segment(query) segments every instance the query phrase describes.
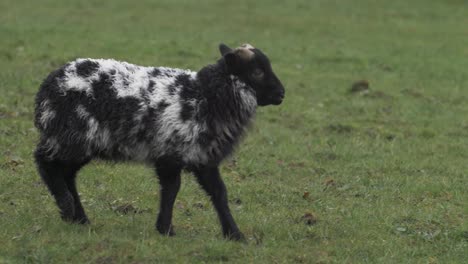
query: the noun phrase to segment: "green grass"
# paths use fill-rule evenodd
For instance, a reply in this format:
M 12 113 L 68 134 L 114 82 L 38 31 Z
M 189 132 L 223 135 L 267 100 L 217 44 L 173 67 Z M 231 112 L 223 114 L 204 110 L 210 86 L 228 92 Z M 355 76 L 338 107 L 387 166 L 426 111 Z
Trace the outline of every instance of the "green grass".
M 468 256 L 468 4 L 465 0 L 332 1 L 328 0 L 300 1 L 182 1 L 37 1 L 1 0 L 0 6 L 0 263 L 81 263 L 232 262 L 245 263 L 465 263 Z M 80 172 L 79 189 L 92 224 L 86 227 L 70 225 L 60 221 L 56 207 L 36 171 L 31 155 L 39 135 L 32 123 L 34 96 L 42 79 L 57 66 L 76 57 L 114 58 L 142 65 L 162 65 L 196 70 L 218 58 L 217 44 L 222 41 L 233 46 L 248 42 L 262 49 L 272 60 L 274 69 L 286 87 L 286 99 L 282 106 L 259 108 L 256 124 L 233 158 L 222 166 L 234 216 L 248 240 L 247 245 L 223 240 L 215 214 L 207 198 L 190 175 L 184 175 L 174 214 L 177 237 L 164 238 L 154 231 L 158 200 L 158 185 L 152 169 L 136 164 L 114 164 L 95 162 Z M 368 93 L 349 93 L 352 82 L 365 79 L 371 85 Z M 139 213 L 121 214 L 115 208 L 131 204 Z M 308 225 L 303 217 L 307 212 L 316 217 L 317 223 Z

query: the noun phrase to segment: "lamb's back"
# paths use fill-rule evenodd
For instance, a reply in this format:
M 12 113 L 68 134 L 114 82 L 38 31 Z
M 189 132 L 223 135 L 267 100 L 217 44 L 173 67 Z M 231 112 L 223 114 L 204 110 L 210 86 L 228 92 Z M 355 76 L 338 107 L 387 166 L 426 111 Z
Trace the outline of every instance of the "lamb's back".
M 161 67 L 144 67 L 114 60 L 94 59 L 78 59 L 53 72 L 44 81 L 36 98 L 36 108 L 35 123 L 41 132 L 45 148 L 59 155 L 70 156 L 71 151 L 89 156 L 98 155 L 128 159 L 147 159 L 154 155 L 162 155 L 169 151 L 169 145 L 180 145 L 173 141 L 179 137 L 189 141 L 188 135 L 194 134 L 198 128 L 198 124 L 191 122 L 181 122 L 186 106 L 194 108 L 194 100 L 181 101 L 180 92 L 184 83 L 195 78 L 196 74 L 191 71 Z

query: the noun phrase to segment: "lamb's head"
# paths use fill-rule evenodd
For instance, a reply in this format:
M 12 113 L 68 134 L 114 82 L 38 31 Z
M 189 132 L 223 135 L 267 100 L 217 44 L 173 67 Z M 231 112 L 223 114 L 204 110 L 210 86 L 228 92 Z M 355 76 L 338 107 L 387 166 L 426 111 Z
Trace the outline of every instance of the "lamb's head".
M 281 104 L 285 94 L 284 87 L 273 71 L 268 57 L 258 49 L 248 44 L 244 44 L 238 48 L 232 49 L 224 44 L 220 44 L 219 49 L 220 51 L 229 73 L 238 77 L 242 81 L 254 89 L 257 97 L 257 104 L 263 106 L 272 104 L 277 105 Z

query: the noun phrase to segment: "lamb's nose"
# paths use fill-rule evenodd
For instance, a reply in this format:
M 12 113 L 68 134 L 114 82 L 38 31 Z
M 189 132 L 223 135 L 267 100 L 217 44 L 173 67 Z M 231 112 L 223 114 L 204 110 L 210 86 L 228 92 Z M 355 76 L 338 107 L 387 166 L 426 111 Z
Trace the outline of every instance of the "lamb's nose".
M 285 95 L 285 91 L 283 90 L 278 93 L 278 98 L 279 96 L 282 100 L 283 99 Z

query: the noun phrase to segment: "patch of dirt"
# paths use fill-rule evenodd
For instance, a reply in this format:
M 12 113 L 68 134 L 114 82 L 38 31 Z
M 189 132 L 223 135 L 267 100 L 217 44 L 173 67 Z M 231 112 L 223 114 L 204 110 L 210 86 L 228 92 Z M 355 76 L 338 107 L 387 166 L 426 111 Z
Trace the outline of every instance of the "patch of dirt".
M 330 189 L 335 190 L 339 187 L 339 186 L 335 180 L 331 178 L 327 178 L 323 183 L 324 186 L 323 191 L 332 190 Z
M 327 187 L 331 187 L 336 186 L 336 183 L 334 179 L 327 179 L 324 181 L 324 185 Z
M 370 85 L 368 80 L 360 80 L 356 81 L 352 84 L 350 89 L 349 90 L 350 93 L 357 94 L 361 94 L 368 93 L 370 89 Z
M 128 204 L 122 204 L 124 205 L 120 205 L 113 208 L 114 211 L 125 215 L 131 213 L 138 213 L 138 209 L 133 206 L 134 205 Z
M 302 221 L 307 225 L 315 225 L 318 221 L 317 217 L 313 214 L 309 212 L 307 213 L 305 213 L 301 218 Z
M 337 193 L 342 193 L 350 190 L 351 188 L 352 187 L 348 184 L 347 184 L 340 182 L 335 181 L 333 178 L 327 178 L 323 183 L 324 186 L 323 191 L 337 191 Z
M 3 166 L 1 167 L 7 168 L 12 170 L 16 170 L 17 168 L 21 168 L 23 167 L 25 162 L 19 157 L 13 156 L 15 157 L 8 157 L 5 163 L 1 165 Z
M 139 214 L 144 213 L 150 211 L 147 209 L 141 209 L 129 203 L 123 203 L 125 204 L 115 205 L 111 206 L 112 210 L 117 213 L 122 215 L 133 214 Z
M 385 99 L 389 100 L 394 98 L 390 95 L 382 91 L 375 91 L 371 90 L 369 81 L 367 80 L 359 80 L 354 82 L 351 86 L 348 91 L 351 94 L 356 94 L 361 95 L 367 98 L 376 99 Z

